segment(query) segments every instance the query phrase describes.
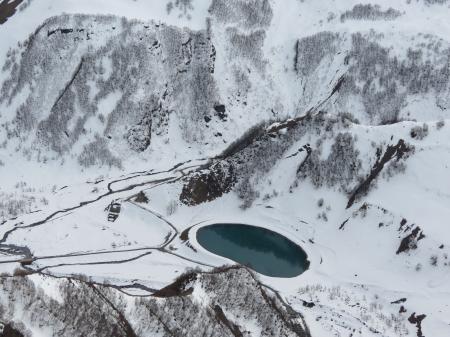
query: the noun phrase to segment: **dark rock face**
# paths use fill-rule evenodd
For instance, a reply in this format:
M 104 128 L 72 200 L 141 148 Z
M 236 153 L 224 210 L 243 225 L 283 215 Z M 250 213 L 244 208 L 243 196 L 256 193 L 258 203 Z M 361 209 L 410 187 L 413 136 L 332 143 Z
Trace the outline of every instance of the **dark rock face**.
M 218 162 L 209 168 L 195 173 L 187 178 L 180 195 L 180 201 L 188 205 L 195 205 L 214 200 L 222 196 L 231 190 L 235 182 L 235 175 L 233 167 L 225 162 Z
M 408 320 L 411 324 L 415 324 L 417 328 L 417 336 L 420 337 L 424 337 L 422 329 L 422 322 L 426 317 L 426 315 L 424 314 L 415 315 L 417 314 L 415 312 L 411 314 L 411 315 L 408 319 Z
M 215 110 L 217 115 L 221 120 L 225 121 L 227 117 L 225 105 L 221 104 L 217 104 L 214 106 L 214 110 Z
M 215 111 L 219 113 L 225 113 L 225 105 L 221 104 L 218 104 L 214 106 Z
M 8 19 L 9 17 L 13 16 L 16 12 L 17 7 L 24 1 L 22 0 L 17 0 L 11 1 L 7 0 L 3 0 L 0 4 L 0 25 L 4 24 Z
M 425 236 L 419 226 L 416 226 L 411 232 L 411 233 L 406 236 L 402 239 L 400 244 L 396 252 L 397 255 L 404 252 L 407 252 L 412 249 L 416 249 L 418 241 L 424 238 Z
M 392 160 L 398 161 L 402 159 L 404 156 L 413 151 L 413 148 L 409 146 L 405 143 L 403 139 L 400 139 L 396 145 L 388 145 L 382 157 L 381 154 L 381 149 L 377 149 L 377 157 L 376 161 L 367 177 L 359 184 L 351 194 L 347 204 L 347 208 L 349 208 L 362 196 L 366 194 L 370 187 L 372 182 L 376 179 L 387 163 Z
M 24 335 L 19 331 L 13 328 L 10 324 L 6 324 L 3 328 L 3 330 L 0 334 L 0 337 L 24 337 Z

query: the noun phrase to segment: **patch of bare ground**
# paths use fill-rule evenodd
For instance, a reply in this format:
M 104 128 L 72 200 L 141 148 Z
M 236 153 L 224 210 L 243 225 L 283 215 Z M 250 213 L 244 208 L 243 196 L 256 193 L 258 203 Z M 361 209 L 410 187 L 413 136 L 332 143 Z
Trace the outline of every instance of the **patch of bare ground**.
M 20 268 L 16 268 L 13 273 L 13 276 L 20 277 L 25 277 L 34 273 L 34 272 L 29 270 Z
M 0 337 L 24 337 L 24 335 L 19 331 L 15 329 L 14 328 L 11 324 L 6 324 L 5 326 L 4 324 L 3 330 L 0 334 Z
M 425 236 L 419 226 L 416 226 L 412 231 L 412 232 L 402 239 L 402 240 L 396 252 L 397 255 L 403 252 L 407 252 L 412 249 L 416 249 L 417 247 L 417 242 L 425 237 Z
M 0 25 L 4 24 L 8 19 L 9 18 L 15 14 L 16 12 L 17 7 L 24 1 L 22 0 L 15 0 L 10 2 L 10 0 L 3 0 L 0 4 Z
M 426 315 L 424 314 L 418 315 L 417 316 L 415 312 L 411 314 L 411 315 L 408 319 L 408 320 L 411 324 L 415 324 L 417 328 L 417 336 L 420 337 L 424 337 L 422 329 L 422 322 L 426 317 Z
M 142 203 L 148 203 L 149 201 L 148 197 L 147 197 L 143 191 L 140 191 L 136 196 L 134 200 L 135 202 Z
M 180 239 L 184 242 L 186 242 L 189 238 L 189 232 L 192 228 L 194 226 L 191 226 L 182 231 L 180 235 Z
M 235 183 L 235 176 L 233 166 L 227 165 L 223 162 L 218 162 L 218 163 L 202 171 L 194 173 L 185 180 L 180 197 L 180 201 L 187 205 L 191 206 L 214 200 L 229 192 Z

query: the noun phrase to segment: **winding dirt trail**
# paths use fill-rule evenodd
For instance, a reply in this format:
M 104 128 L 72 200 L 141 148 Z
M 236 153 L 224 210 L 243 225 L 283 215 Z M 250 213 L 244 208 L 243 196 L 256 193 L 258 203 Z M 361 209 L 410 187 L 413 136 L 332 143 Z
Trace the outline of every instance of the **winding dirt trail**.
M 139 191 L 133 191 L 144 186 L 148 189 L 154 188 L 164 184 L 173 183 L 181 179 L 192 171 L 209 166 L 210 162 L 207 158 L 202 159 L 196 160 L 200 164 L 185 166 L 193 161 L 191 160 L 179 163 L 168 169 L 156 172 L 152 170 L 148 171 L 134 172 L 113 180 L 108 183 L 106 192 L 93 199 L 80 202 L 76 205 L 56 211 L 48 215 L 43 219 L 27 224 L 16 226 L 4 232 L 0 242 L 0 252 L 6 253 L 13 256 L 17 256 L 17 258 L 1 261 L 0 264 L 13 263 L 19 263 L 25 259 L 32 261 L 46 260 L 75 257 L 90 256 L 105 254 L 113 254 L 123 252 L 143 251 L 143 253 L 129 258 L 110 260 L 88 262 L 60 263 L 40 267 L 37 269 L 29 265 L 23 266 L 28 272 L 61 278 L 70 278 L 67 276 L 57 276 L 47 271 L 52 268 L 67 266 L 100 265 L 111 264 L 122 264 L 134 261 L 149 255 L 154 251 L 159 251 L 196 264 L 208 267 L 214 267 L 212 266 L 177 254 L 166 248 L 175 240 L 180 233 L 177 227 L 162 215 L 151 209 L 142 206 L 132 200 Z M 24 230 L 43 225 L 49 222 L 71 214 L 78 209 L 97 202 L 108 197 L 128 191 L 136 192 L 122 199 L 132 204 L 160 219 L 169 227 L 170 235 L 161 245 L 132 249 L 101 251 L 79 252 L 55 255 L 39 256 L 34 256 L 28 247 L 6 242 L 13 232 Z M 126 289 L 140 289 L 153 294 L 156 290 L 135 282 L 125 285 L 108 285 L 114 288 L 123 291 Z M 149 177 L 149 180 L 137 182 L 133 181 L 141 178 Z M 168 176 L 151 179 L 154 176 L 168 174 Z M 122 186 L 114 187 L 124 182 L 128 182 L 127 186 Z M 95 185 L 104 181 L 104 180 L 95 182 Z
M 56 211 L 52 213 L 43 219 L 27 225 L 16 226 L 5 232 L 0 240 L 0 252 L 4 252 L 13 255 L 21 255 L 27 258 L 33 258 L 29 248 L 6 243 L 9 236 L 14 232 L 39 226 L 44 224 L 51 220 L 55 220 L 57 215 L 63 215 L 76 210 L 82 207 L 92 204 L 112 195 L 134 190 L 135 188 L 151 185 L 153 188 L 166 183 L 172 183 L 179 180 L 188 174 L 179 168 L 186 164 L 191 162 L 191 160 L 185 162 L 179 163 L 167 170 L 159 171 L 158 172 L 148 171 L 141 172 L 124 178 L 114 180 L 108 183 L 107 187 L 108 191 L 94 199 L 80 202 L 78 205 Z M 131 184 L 115 190 L 111 187 L 117 183 L 134 179 L 134 178 L 149 177 L 165 173 L 172 173 L 172 175 L 167 177 Z M 184 169 L 195 169 L 204 165 L 203 163 L 198 165 L 193 165 Z M 171 225 L 172 229 L 176 229 L 175 227 Z

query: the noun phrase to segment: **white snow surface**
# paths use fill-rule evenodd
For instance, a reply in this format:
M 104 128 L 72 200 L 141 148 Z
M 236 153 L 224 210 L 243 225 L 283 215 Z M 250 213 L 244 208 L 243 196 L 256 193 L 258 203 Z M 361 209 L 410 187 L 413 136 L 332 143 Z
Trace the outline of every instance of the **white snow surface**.
M 260 196 L 249 209 L 243 210 L 236 194 L 231 192 L 214 201 L 195 206 L 186 206 L 179 201 L 180 179 L 203 164 L 227 146 L 223 141 L 212 140 L 210 145 L 188 145 L 181 139 L 177 121 L 172 121 L 167 137 L 171 140 L 166 149 L 164 139 L 157 139 L 150 152 L 140 156 L 130 155 L 120 168 L 97 167 L 81 168 L 70 154 L 61 161 L 36 162 L 28 160 L 10 144 L 7 151 L 0 147 L 0 198 L 12 198 L 10 194 L 33 196 L 35 201 L 28 211 L 13 217 L 0 217 L 0 235 L 7 238 L 3 243 L 28 247 L 35 260 L 29 268 L 60 277 L 83 274 L 100 283 L 107 282 L 119 285 L 141 284 L 150 289 L 162 288 L 188 269 L 197 267 L 207 270 L 233 261 L 211 254 L 198 244 L 195 234 L 200 226 L 215 223 L 246 223 L 264 227 L 286 236 L 304 249 L 311 264 L 306 272 L 294 278 L 275 278 L 259 275 L 261 282 L 274 288 L 297 310 L 303 314 L 313 336 L 398 336 L 416 335 L 417 328 L 407 320 L 412 313 L 427 314 L 421 325 L 425 336 L 445 337 L 450 335 L 450 120 L 447 109 L 441 110 L 435 107 L 435 97 L 431 94 L 407 100 L 400 113 L 401 121 L 391 125 L 351 124 L 349 132 L 356 137 L 356 148 L 360 152 L 364 171 L 370 173 L 376 148 L 371 143 L 395 144 L 402 137 L 415 147 L 415 153 L 407 159 L 405 171 L 392 177 L 379 179 L 363 200 L 346 210 L 347 195 L 333 187 L 315 187 L 308 179 L 289 194 L 302 154 L 292 159 L 285 158 L 307 143 L 316 144 L 317 136 L 308 135 L 293 144 L 284 155 L 256 185 Z M 213 22 L 213 35 L 217 53 L 216 78 L 221 97 L 226 97 L 230 121 L 222 131 L 230 142 L 240 136 L 245 130 L 263 120 L 297 117 L 299 105 L 306 110 L 327 96 L 338 78 L 347 69 L 337 68 L 342 60 L 333 59 L 329 68 L 319 68 L 311 102 L 301 102 L 303 82 L 292 70 L 296 40 L 325 30 L 348 35 L 356 32 L 384 34 L 380 41 L 394 54 L 403 55 L 417 35 L 430 34 L 450 43 L 450 4 L 430 5 L 423 1 L 329 1 L 269 0 L 274 15 L 267 29 L 262 50 L 266 70 L 249 75 L 251 87 L 247 104 L 233 104 L 233 90 L 227 82 L 233 68 L 229 63 L 251 62 L 240 59 L 230 62 L 225 56 L 227 52 L 226 28 L 235 27 L 249 34 L 252 29 L 233 23 L 222 25 Z M 111 14 L 147 22 L 151 20 L 194 30 L 206 29 L 210 0 L 193 0 L 193 10 L 186 15 L 175 8 L 169 15 L 166 10 L 167 0 L 34 0 L 25 10 L 19 11 L 0 27 L 0 65 L 4 63 L 7 51 L 23 41 L 47 18 L 65 13 Z M 340 15 L 359 3 L 371 3 L 386 11 L 390 6 L 403 14 L 394 20 L 339 20 Z M 401 240 L 418 225 L 425 235 L 416 249 L 396 255 Z M 0 272 L 12 274 L 23 257 L 1 253 Z M 58 301 L 56 279 L 32 276 L 32 280 Z M 105 209 L 112 200 L 121 201 L 122 209 L 116 222 L 108 222 Z M 429 135 L 421 140 L 410 138 L 410 129 L 428 123 Z M 100 105 L 101 111 L 111 110 L 119 98 L 113 95 Z M 140 190 L 148 197 L 149 203 L 138 203 L 133 199 Z M 400 305 L 391 303 L 404 297 L 406 313 L 399 313 Z M 328 157 L 332 144 L 323 144 L 322 159 Z M 256 337 L 259 329 L 250 321 L 247 328 Z M 192 294 L 200 301 L 207 301 L 200 289 Z M 355 100 L 352 104 L 357 116 L 362 103 Z M 182 240 L 179 234 L 189 229 L 189 241 Z M 130 289 L 129 294 L 148 294 L 142 289 Z M 193 160 L 172 171 L 173 166 L 187 160 Z M 312 308 L 304 307 L 303 301 L 316 303 Z M 2 121 L 13 117 L 0 111 Z M 276 117 L 270 114 L 272 107 L 278 108 Z M 22 191 L 16 184 L 20 182 L 27 182 Z M 262 196 L 278 192 L 265 201 Z M 323 199 L 324 206 L 318 207 L 319 199 Z M 444 121 L 445 125 L 438 128 L 438 121 Z M 38 223 L 55 214 L 48 222 Z M 0 72 L 0 84 L 6 76 Z M 407 225 L 400 229 L 403 218 Z

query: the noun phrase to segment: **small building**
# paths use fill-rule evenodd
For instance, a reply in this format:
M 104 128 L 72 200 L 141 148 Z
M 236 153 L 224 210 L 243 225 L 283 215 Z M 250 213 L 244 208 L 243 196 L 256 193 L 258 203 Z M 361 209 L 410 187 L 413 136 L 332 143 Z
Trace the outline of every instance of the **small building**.
M 107 217 L 108 221 L 113 222 L 117 219 L 120 213 L 121 209 L 121 205 L 120 203 L 116 201 L 112 201 L 110 205 L 109 204 L 107 208 L 108 212 L 108 216 Z

